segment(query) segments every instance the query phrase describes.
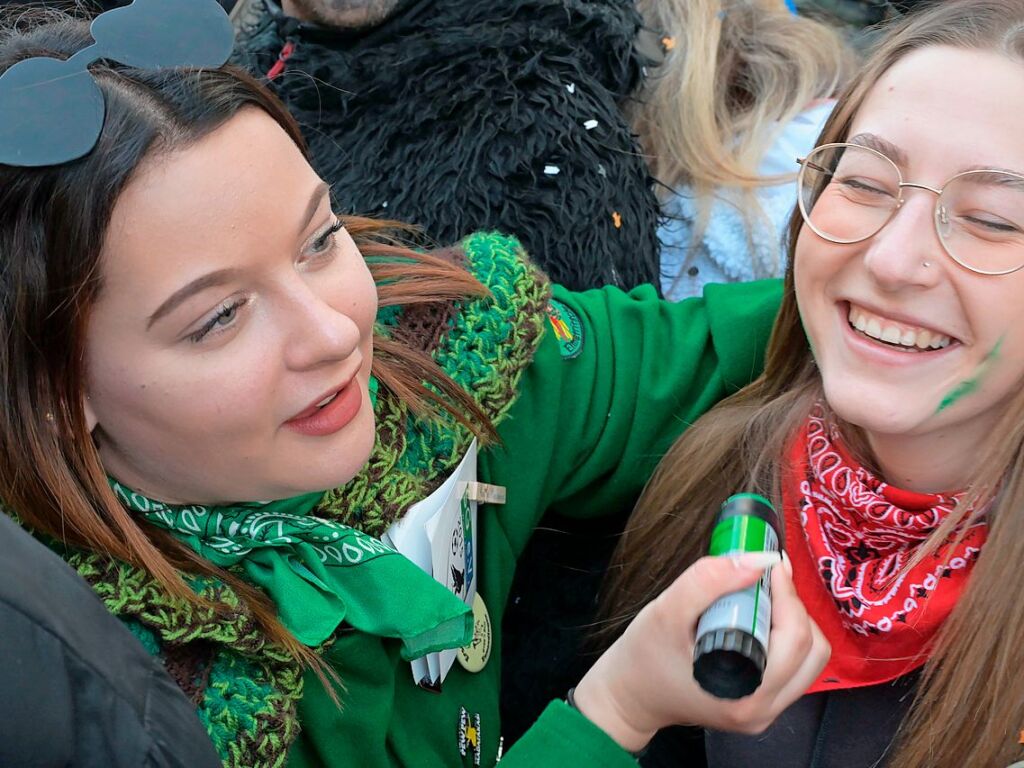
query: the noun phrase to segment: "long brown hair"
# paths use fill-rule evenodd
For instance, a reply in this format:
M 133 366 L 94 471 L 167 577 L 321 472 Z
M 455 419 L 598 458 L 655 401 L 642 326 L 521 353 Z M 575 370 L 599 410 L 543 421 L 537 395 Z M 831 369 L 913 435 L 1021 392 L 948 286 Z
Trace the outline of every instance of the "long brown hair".
M 1019 599 L 1024 579 L 1024 389 L 979 458 L 968 496 L 925 544 L 932 552 L 960 525 L 977 501 L 998 494 L 986 514 L 990 533 L 967 588 L 940 633 L 909 714 L 902 727 L 889 763 L 892 768 L 960 768 L 965 765 L 1002 766 L 1022 756 L 1018 737 L 1024 722 L 1024 600 Z M 764 375 L 701 418 L 668 452 L 645 490 L 615 554 L 602 599 L 602 645 L 618 635 L 642 607 L 707 550 L 715 509 L 728 494 L 741 490 L 756 490 L 779 503 L 782 459 L 785 448 L 816 402 L 823 398 L 822 386 L 800 319 L 793 288 L 792 252 L 803 221 L 796 212 L 790 224 L 790 260 L 782 304 L 769 345 Z M 1018 0 L 946 0 L 900 22 L 886 35 L 842 96 L 821 137 L 821 142 L 843 141 L 869 90 L 892 65 L 911 52 L 933 45 L 997 52 L 1024 63 L 1024 4 Z M 850 425 L 839 425 L 867 461 L 872 460 L 860 433 Z
M 725 187 L 737 190 L 749 237 L 763 215 L 754 193 L 757 187 L 786 180 L 779 177 L 763 177 L 757 172 L 763 156 L 781 129 L 815 100 L 833 96 L 849 76 L 855 56 L 837 31 L 819 21 L 792 14 L 780 0 L 637 0 L 647 26 L 665 33 L 673 41 L 664 63 L 652 71 L 631 113 L 654 176 L 665 186 L 663 195 L 686 186 L 696 200 L 697 219 L 691 228 L 691 245 L 699 243 L 708 222 L 716 188 Z
M 17 168 L 0 165 L 0 368 L 0 499 L 30 528 L 71 548 L 101 553 L 146 570 L 175 598 L 194 604 L 204 603 L 183 581 L 182 573 L 210 575 L 228 584 L 241 596 L 266 634 L 299 661 L 323 672 L 317 657 L 282 626 L 272 603 L 263 593 L 202 558 L 168 534 L 141 522 L 116 502 L 86 423 L 82 402 L 85 381 L 84 344 L 90 309 L 103 287 L 100 252 L 116 199 L 141 162 L 155 155 L 185 148 L 217 128 L 243 108 L 262 108 L 304 150 L 300 129 L 279 101 L 244 72 L 230 67 L 203 71 L 172 69 L 143 71 L 107 62 L 90 67 L 106 101 L 106 121 L 95 149 L 81 160 L 45 168 Z M 486 293 L 482 285 L 449 258 L 410 251 L 388 234 L 390 223 L 350 217 L 344 222 L 363 253 L 369 259 L 382 306 L 442 302 Z M 421 415 L 454 418 L 485 438 L 494 434 L 483 411 L 424 353 L 392 339 L 375 339 L 374 372 L 383 385 Z M 43 56 L 65 59 L 92 43 L 87 23 L 49 15 L 44 25 L 15 26 L 0 35 L 0 73 L 26 57 Z

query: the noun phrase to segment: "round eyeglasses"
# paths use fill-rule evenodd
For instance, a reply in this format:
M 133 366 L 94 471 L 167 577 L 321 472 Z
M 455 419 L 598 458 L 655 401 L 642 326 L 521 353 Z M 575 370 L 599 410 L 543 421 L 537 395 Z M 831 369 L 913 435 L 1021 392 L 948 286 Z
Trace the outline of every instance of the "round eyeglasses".
M 805 158 L 800 160 L 798 204 L 805 222 L 820 237 L 838 244 L 857 243 L 873 237 L 892 219 L 903 204 L 905 188 L 921 189 L 936 195 L 933 218 L 939 240 L 947 253 L 956 263 L 971 271 L 986 275 L 1006 275 L 1024 268 L 1024 175 L 998 170 L 969 170 L 953 176 L 940 188 L 904 181 L 897 165 L 882 153 L 859 144 L 833 143 L 817 147 Z

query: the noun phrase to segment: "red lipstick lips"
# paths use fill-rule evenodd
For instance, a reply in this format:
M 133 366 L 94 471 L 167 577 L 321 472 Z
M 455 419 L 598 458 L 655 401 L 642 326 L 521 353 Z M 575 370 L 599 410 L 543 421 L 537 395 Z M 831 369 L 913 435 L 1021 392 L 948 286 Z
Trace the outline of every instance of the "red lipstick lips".
M 354 419 L 362 405 L 362 388 L 356 376 L 336 392 L 332 400 L 322 407 L 314 404 L 286 422 L 285 426 L 304 435 L 315 436 L 325 436 L 338 432 Z M 331 395 L 326 394 L 316 402 L 321 402 Z

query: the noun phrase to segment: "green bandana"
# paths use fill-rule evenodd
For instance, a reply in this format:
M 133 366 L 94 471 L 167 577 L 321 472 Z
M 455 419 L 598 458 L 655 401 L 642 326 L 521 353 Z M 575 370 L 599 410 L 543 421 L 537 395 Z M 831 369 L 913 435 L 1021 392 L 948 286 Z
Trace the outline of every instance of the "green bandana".
M 170 532 L 206 559 L 220 567 L 239 567 L 247 581 L 263 589 L 276 604 L 282 623 L 303 644 L 314 648 L 329 638 L 343 620 L 360 631 L 379 636 L 400 638 L 403 643 L 402 656 L 408 660 L 441 650 L 465 646 L 472 639 L 473 617 L 468 606 L 408 559 L 375 538 L 353 528 L 309 515 L 324 493 L 314 493 L 279 501 L 239 503 L 225 506 L 171 505 L 151 500 L 111 479 L 109 483 L 125 508 L 140 513 L 148 522 Z

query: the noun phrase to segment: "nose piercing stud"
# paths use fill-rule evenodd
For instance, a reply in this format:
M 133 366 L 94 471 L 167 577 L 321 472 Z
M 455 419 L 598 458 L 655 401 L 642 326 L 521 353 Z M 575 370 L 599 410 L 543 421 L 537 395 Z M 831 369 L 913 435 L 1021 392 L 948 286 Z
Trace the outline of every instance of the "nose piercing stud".
M 923 267 L 928 268 L 931 266 L 931 262 L 927 261 L 924 261 L 923 263 Z

